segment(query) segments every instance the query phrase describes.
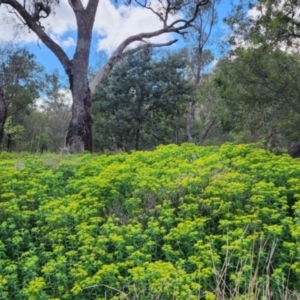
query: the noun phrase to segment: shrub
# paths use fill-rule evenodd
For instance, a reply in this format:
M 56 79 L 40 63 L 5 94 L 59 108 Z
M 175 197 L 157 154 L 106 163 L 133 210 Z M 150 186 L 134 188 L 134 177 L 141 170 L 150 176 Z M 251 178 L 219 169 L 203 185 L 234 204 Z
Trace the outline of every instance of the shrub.
M 0 299 L 200 299 L 299 299 L 300 275 L 300 162 L 286 155 L 278 156 L 260 149 L 255 145 L 239 145 L 225 144 L 220 147 L 201 147 L 191 144 L 160 146 L 154 152 L 135 152 L 131 154 L 105 155 L 100 156 L 87 154 L 61 157 L 53 155 L 0 155 Z

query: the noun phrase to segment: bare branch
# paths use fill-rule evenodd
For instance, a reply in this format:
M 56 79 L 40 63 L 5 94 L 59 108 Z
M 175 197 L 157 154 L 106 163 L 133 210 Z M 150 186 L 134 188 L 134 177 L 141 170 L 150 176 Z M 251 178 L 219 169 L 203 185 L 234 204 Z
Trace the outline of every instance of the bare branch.
M 51 9 L 49 5 L 45 5 L 41 2 L 35 2 L 34 5 L 34 12 L 32 16 L 32 19 L 36 22 L 38 22 L 40 18 L 47 18 L 49 15 L 51 11 Z M 46 15 L 42 15 L 39 13 L 44 12 L 45 14 Z
M 151 6 L 151 1 L 149 5 L 148 6 L 148 1 L 144 0 L 144 3 L 139 0 L 134 0 L 135 3 L 144 8 L 149 10 L 157 16 L 163 23 L 163 28 L 173 28 L 173 32 L 175 32 L 179 34 L 183 35 L 187 32 L 183 32 L 181 31 L 189 27 L 190 27 L 195 20 L 199 12 L 200 8 L 201 7 L 208 4 L 210 0 L 204 0 L 198 1 L 195 5 L 194 12 L 191 18 L 187 19 L 179 19 L 175 21 L 169 25 L 167 23 L 170 13 L 171 14 L 177 11 L 179 11 L 183 8 L 184 4 L 182 4 L 176 5 L 174 1 L 173 5 L 171 0 L 166 0 L 166 2 L 167 6 L 163 5 L 162 1 L 158 1 L 160 2 L 163 13 L 154 9 Z M 176 28 L 175 25 L 180 25 Z
M 89 20 L 88 21 L 92 23 L 91 25 L 91 29 L 92 28 L 94 21 L 96 13 L 98 6 L 100 0 L 89 0 L 87 5 L 86 10 L 85 10 Z
M 165 43 L 153 43 L 145 42 L 145 44 L 139 46 L 133 49 L 128 50 L 122 54 L 122 58 L 133 54 L 146 48 L 157 48 L 162 47 L 169 46 L 177 42 L 178 40 L 176 39 Z
M 127 46 L 136 41 L 145 42 L 144 39 L 149 39 L 161 35 L 165 33 L 176 33 L 182 35 L 188 33 L 184 30 L 190 27 L 195 20 L 199 12 L 201 6 L 206 5 L 210 0 L 202 0 L 198 2 L 195 6 L 194 12 L 190 18 L 186 19 L 179 19 L 175 21 L 169 25 L 166 24 L 168 16 L 171 12 L 175 10 L 179 10 L 180 8 L 176 6 L 172 6 L 170 0 L 167 0 L 167 7 L 164 7 L 165 11 L 165 15 L 164 17 L 157 12 L 156 12 L 147 4 L 147 0 L 144 0 L 144 3 L 139 0 L 135 0 L 135 4 L 136 3 L 141 6 L 150 10 L 156 14 L 164 24 L 163 28 L 155 31 L 146 33 L 142 33 L 135 35 L 131 36 L 126 39 L 120 44 L 104 67 L 98 72 L 90 85 L 91 94 L 94 95 L 96 92 L 98 87 L 101 82 L 110 72 L 115 64 L 125 56 L 127 52 L 123 53 Z M 148 46 L 153 47 L 161 46 L 165 45 L 171 45 L 177 41 L 172 41 L 165 44 L 154 44 L 150 43 L 147 45 L 143 45 L 136 49 L 128 50 L 128 53 L 138 51 L 143 48 Z M 177 27 L 174 25 L 178 25 Z
M 30 15 L 28 11 L 18 2 L 15 0 L 2 0 L 2 3 L 10 6 L 16 10 L 20 15 L 23 19 L 26 24 L 30 29 L 36 33 L 36 34 L 49 49 L 55 54 L 62 64 L 64 68 L 67 73 L 69 72 L 71 62 L 62 48 L 49 37 L 44 31 L 42 27 L 36 21 L 34 17 Z
M 8 12 L 11 14 L 15 15 L 17 19 L 21 22 L 21 24 L 25 26 L 26 24 L 24 21 L 16 11 L 12 9 L 8 8 Z M 3 0 L 0 0 L 1 1 Z
M 164 17 L 163 19 L 163 14 L 156 11 L 150 6 L 147 5 L 147 0 L 144 1 L 144 3 L 139 2 L 141 1 L 135 0 L 135 3 L 144 8 L 149 10 L 157 16 L 158 16 L 158 17 L 163 23 L 165 28 L 166 24 L 166 21 Z
M 202 0 L 198 2 L 195 8 L 194 13 L 191 18 L 187 20 L 185 19 L 179 19 L 175 21 L 167 27 L 173 27 L 178 24 L 183 23 L 183 24 L 176 28 L 175 32 L 181 33 L 180 32 L 180 31 L 189 27 L 190 27 L 195 20 L 199 12 L 201 6 L 207 5 L 209 2 L 209 0 Z
M 133 54 L 146 48 L 156 48 L 160 47 L 169 46 L 177 42 L 179 40 L 174 40 L 164 43 L 146 43 L 135 48 L 123 52 L 123 49 L 121 52 L 117 52 L 118 49 L 117 49 L 102 69 L 98 72 L 93 80 L 90 85 L 91 94 L 92 96 L 96 93 L 99 86 L 102 80 L 109 75 L 115 64 L 125 57 Z

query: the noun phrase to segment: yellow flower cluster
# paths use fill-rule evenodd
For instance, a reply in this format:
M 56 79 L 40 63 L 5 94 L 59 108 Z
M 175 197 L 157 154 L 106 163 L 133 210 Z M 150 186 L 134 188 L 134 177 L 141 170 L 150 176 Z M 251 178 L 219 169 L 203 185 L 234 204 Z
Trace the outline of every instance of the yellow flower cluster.
M 103 155 L 82 154 L 65 156 L 50 154 L 37 155 L 0 153 L 0 299 L 6 300 L 13 299 L 70 299 L 74 300 L 97 299 L 226 299 L 262 299 L 267 290 L 273 293 L 274 299 L 281 299 L 281 295 L 300 295 L 300 162 L 285 155 L 277 156 L 253 145 L 239 145 L 225 144 L 220 147 L 201 147 L 191 144 L 159 146 L 155 151 L 135 152 L 131 154 Z

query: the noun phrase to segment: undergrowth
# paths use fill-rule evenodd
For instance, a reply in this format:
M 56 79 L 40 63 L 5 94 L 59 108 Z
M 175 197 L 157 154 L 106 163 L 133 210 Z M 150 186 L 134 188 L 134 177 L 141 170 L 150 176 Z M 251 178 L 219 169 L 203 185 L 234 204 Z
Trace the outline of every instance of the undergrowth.
M 36 155 L 0 153 L 0 299 L 79 299 L 208 299 L 300 299 L 300 163 L 286 155 L 277 156 L 253 145 L 237 145 L 225 144 L 220 147 L 201 147 L 192 144 L 160 146 L 154 151 L 112 155 L 58 155 L 50 154 Z

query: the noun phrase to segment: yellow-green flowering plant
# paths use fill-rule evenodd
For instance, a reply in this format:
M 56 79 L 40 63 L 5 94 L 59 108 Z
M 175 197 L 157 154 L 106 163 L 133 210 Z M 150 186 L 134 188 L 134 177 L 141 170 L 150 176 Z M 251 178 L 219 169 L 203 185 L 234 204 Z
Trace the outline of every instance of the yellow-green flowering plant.
M 261 149 L 256 145 L 239 145 L 225 144 L 220 147 L 201 147 L 191 144 L 161 146 L 151 152 L 135 152 L 131 154 L 103 155 L 57 155 L 51 154 L 37 155 L 0 153 L 0 299 L 175 299 L 286 299 L 300 295 L 300 162 L 286 155 L 278 156 Z

